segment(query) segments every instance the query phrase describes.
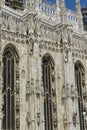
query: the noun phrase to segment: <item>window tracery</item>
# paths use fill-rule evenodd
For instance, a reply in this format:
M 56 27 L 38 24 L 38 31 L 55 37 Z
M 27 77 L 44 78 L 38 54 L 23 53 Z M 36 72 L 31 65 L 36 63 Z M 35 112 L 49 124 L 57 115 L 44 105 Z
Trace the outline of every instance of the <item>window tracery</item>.
M 45 126 L 45 130 L 53 130 L 55 128 L 56 130 L 57 126 L 57 116 L 56 109 L 57 111 L 56 100 L 56 91 L 55 87 L 54 83 L 55 84 L 54 69 L 54 64 L 50 56 L 48 55 L 46 55 L 43 57 L 42 64 L 43 62 L 42 66 L 43 72 L 42 70 L 43 74 L 43 78 L 44 94 L 44 112 Z
M 19 76 L 17 76 L 18 71 L 17 73 L 16 70 L 17 72 L 18 62 L 18 57 L 14 49 L 13 51 L 12 48 L 8 47 L 7 47 L 4 52 L 3 57 L 3 91 L 2 89 L 3 97 L 3 105 L 2 109 L 3 113 L 2 128 L 5 130 L 15 130 L 18 126 L 19 128 L 19 125 L 16 120 L 16 117 L 19 117 L 19 113 L 20 113 L 18 105 L 19 103 L 19 93 L 20 92 L 16 91 L 16 84 L 18 88 L 19 86 L 20 85 L 15 83 L 18 82 L 19 78 Z
M 83 90 L 85 86 L 83 84 L 83 80 L 85 75 L 83 66 L 79 63 L 76 63 L 75 66 L 75 83 L 77 88 L 78 100 L 79 116 L 80 128 L 80 130 L 84 130 L 85 129 L 84 118 L 83 111 L 84 113 L 84 97 Z

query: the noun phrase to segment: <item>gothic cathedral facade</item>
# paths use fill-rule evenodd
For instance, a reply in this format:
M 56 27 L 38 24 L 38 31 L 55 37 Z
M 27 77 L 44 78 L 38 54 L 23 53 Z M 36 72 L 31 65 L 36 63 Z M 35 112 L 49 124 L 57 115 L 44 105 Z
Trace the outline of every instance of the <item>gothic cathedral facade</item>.
M 87 33 L 83 29 L 82 17 L 81 12 L 79 0 L 76 0 L 76 10 L 74 11 L 68 10 L 65 6 L 65 0 L 56 0 L 56 3 L 52 4 L 43 0 L 6 0 L 0 0 L 0 130 L 87 130 Z

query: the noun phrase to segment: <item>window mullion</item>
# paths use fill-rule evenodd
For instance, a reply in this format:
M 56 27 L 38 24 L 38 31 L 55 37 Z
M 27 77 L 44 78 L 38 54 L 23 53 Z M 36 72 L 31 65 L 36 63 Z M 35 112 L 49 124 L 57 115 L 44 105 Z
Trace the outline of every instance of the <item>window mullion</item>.
M 49 116 L 48 113 L 49 115 L 48 110 L 48 83 L 47 70 L 47 64 L 46 66 L 46 84 L 45 88 L 46 92 L 46 109 L 45 107 L 46 111 L 46 116 L 45 114 L 46 118 L 46 130 L 49 130 L 48 125 L 49 122 L 48 121 Z
M 49 65 L 47 65 L 47 107 L 48 119 L 47 118 L 48 122 L 48 130 L 50 129 L 50 111 L 49 98 L 49 92 L 50 94 L 49 89 Z
M 16 61 L 15 57 L 16 59 L 15 54 L 17 53 L 13 52 L 12 52 L 11 48 L 7 48 L 4 52 L 3 57 L 3 71 L 4 71 L 3 75 L 4 73 L 3 78 L 3 83 L 4 81 L 3 86 L 4 84 L 3 88 L 3 92 L 2 90 L 3 94 L 3 99 L 4 101 L 3 108 L 2 108 L 4 116 L 3 115 L 2 129 L 5 130 L 15 130 L 16 126 L 15 125 L 16 121 L 15 116 L 15 106 L 16 108 L 15 103 L 15 97 L 14 86 L 14 82 L 16 74 L 16 72 L 14 70 L 14 65 L 16 65 Z M 19 114 L 19 109 L 18 109 L 16 114 L 20 115 Z M 15 73 L 15 76 L 14 75 Z
M 83 76 L 82 78 L 83 74 L 82 76 L 83 70 L 82 72 L 83 67 L 82 69 L 81 67 L 78 63 L 78 66 L 76 63 L 75 72 L 75 79 L 77 88 L 78 96 L 79 94 L 78 101 L 79 115 L 80 126 L 80 130 L 84 130 L 84 123 L 83 110 L 83 97 L 82 86 L 82 82 Z
M 8 88 L 8 59 L 6 59 L 6 129 L 8 129 L 8 99 L 7 101 L 8 97 L 7 99 L 8 95 L 7 96 Z
M 11 75 L 12 73 L 11 80 L 11 87 L 12 95 L 11 100 L 12 100 L 11 104 L 12 112 L 11 110 L 12 116 L 11 115 L 12 118 L 12 129 L 15 129 L 15 119 L 14 121 L 15 113 L 15 107 L 13 106 L 15 106 L 14 102 L 15 104 L 15 99 L 13 98 L 15 98 L 14 85 L 14 57 L 12 60 L 12 64 L 11 67 L 12 65 L 11 72 L 12 70 Z M 13 112 L 14 110 L 14 114 Z
M 48 95 L 49 93 L 48 98 L 48 109 L 49 117 L 49 121 L 48 125 L 50 130 L 51 130 L 51 123 L 50 116 L 51 116 L 50 113 L 51 115 L 50 110 L 51 109 L 50 106 L 51 99 L 50 92 L 50 86 L 51 88 L 50 83 L 50 65 L 48 65 Z
M 3 89 L 3 97 L 4 101 L 3 110 L 4 117 L 3 118 L 3 128 L 6 129 L 6 82 L 7 84 L 6 79 L 6 67 L 7 65 L 6 58 L 5 56 L 3 61 L 4 63 L 4 75 L 3 80 L 4 84 Z
M 51 97 L 52 99 L 51 91 L 52 87 L 51 89 L 51 68 L 52 68 L 50 60 L 52 60 L 48 57 L 44 57 L 43 62 L 43 78 L 44 92 L 44 97 L 45 95 L 44 100 L 44 111 L 45 125 L 45 130 L 52 130 L 52 100 Z
M 44 111 L 45 123 L 45 129 L 47 130 L 47 124 L 46 126 L 47 122 L 47 116 L 46 118 L 47 113 L 46 115 L 47 111 L 46 100 L 47 99 L 46 94 L 46 65 L 43 65 L 43 78 L 44 90 Z
M 12 86 L 11 82 L 12 78 L 12 70 L 11 72 L 12 64 L 12 59 L 10 59 L 10 95 L 11 93 L 10 98 L 10 129 L 12 129 L 12 112 L 11 114 L 12 109 L 11 104 L 12 106 L 11 102 L 12 98 L 12 91 L 11 86 Z M 14 114 L 14 113 L 13 112 L 13 114 Z
M 11 95 L 10 90 L 11 92 L 10 79 L 11 75 L 10 74 L 10 59 L 8 59 L 8 83 L 7 94 L 7 98 L 8 104 L 7 102 L 8 107 L 7 108 L 8 120 L 8 125 L 7 129 L 10 129 L 10 116 L 11 118 L 10 112 L 10 108 L 11 102 L 10 101 Z

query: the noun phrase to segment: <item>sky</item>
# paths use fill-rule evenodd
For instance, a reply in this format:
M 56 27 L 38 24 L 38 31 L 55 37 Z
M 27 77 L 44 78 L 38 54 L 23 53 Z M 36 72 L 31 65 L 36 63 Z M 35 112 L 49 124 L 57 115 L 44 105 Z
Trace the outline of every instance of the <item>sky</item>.
M 65 0 L 66 6 L 68 9 L 74 10 L 75 8 L 75 0 Z M 81 7 L 83 7 L 87 6 L 87 0 L 80 0 Z M 42 0 L 45 1 L 53 3 L 56 3 L 56 0 Z
M 75 8 L 75 0 L 65 0 L 66 2 L 66 7 L 72 10 L 76 9 Z M 87 0 L 80 0 L 81 7 L 83 7 L 87 6 Z

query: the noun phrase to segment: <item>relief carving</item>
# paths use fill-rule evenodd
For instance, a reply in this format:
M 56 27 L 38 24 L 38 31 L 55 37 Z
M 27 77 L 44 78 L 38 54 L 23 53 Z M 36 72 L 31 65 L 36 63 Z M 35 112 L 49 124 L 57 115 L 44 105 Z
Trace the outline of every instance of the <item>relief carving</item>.
M 76 97 L 76 93 L 73 85 L 71 85 L 71 97 L 73 102 Z
M 64 128 L 66 128 L 68 123 L 67 120 L 67 115 L 65 113 L 63 116 L 63 122 Z
M 26 117 L 26 119 L 28 127 L 29 127 L 31 122 L 30 114 L 31 113 L 27 112 Z
M 74 113 L 72 118 L 74 127 L 76 127 L 77 121 L 77 113 Z
M 40 124 L 40 113 L 37 113 L 37 123 L 39 127 Z
M 53 122 L 54 124 L 54 128 L 57 128 L 57 122 L 58 124 L 57 119 L 56 115 L 55 114 Z

